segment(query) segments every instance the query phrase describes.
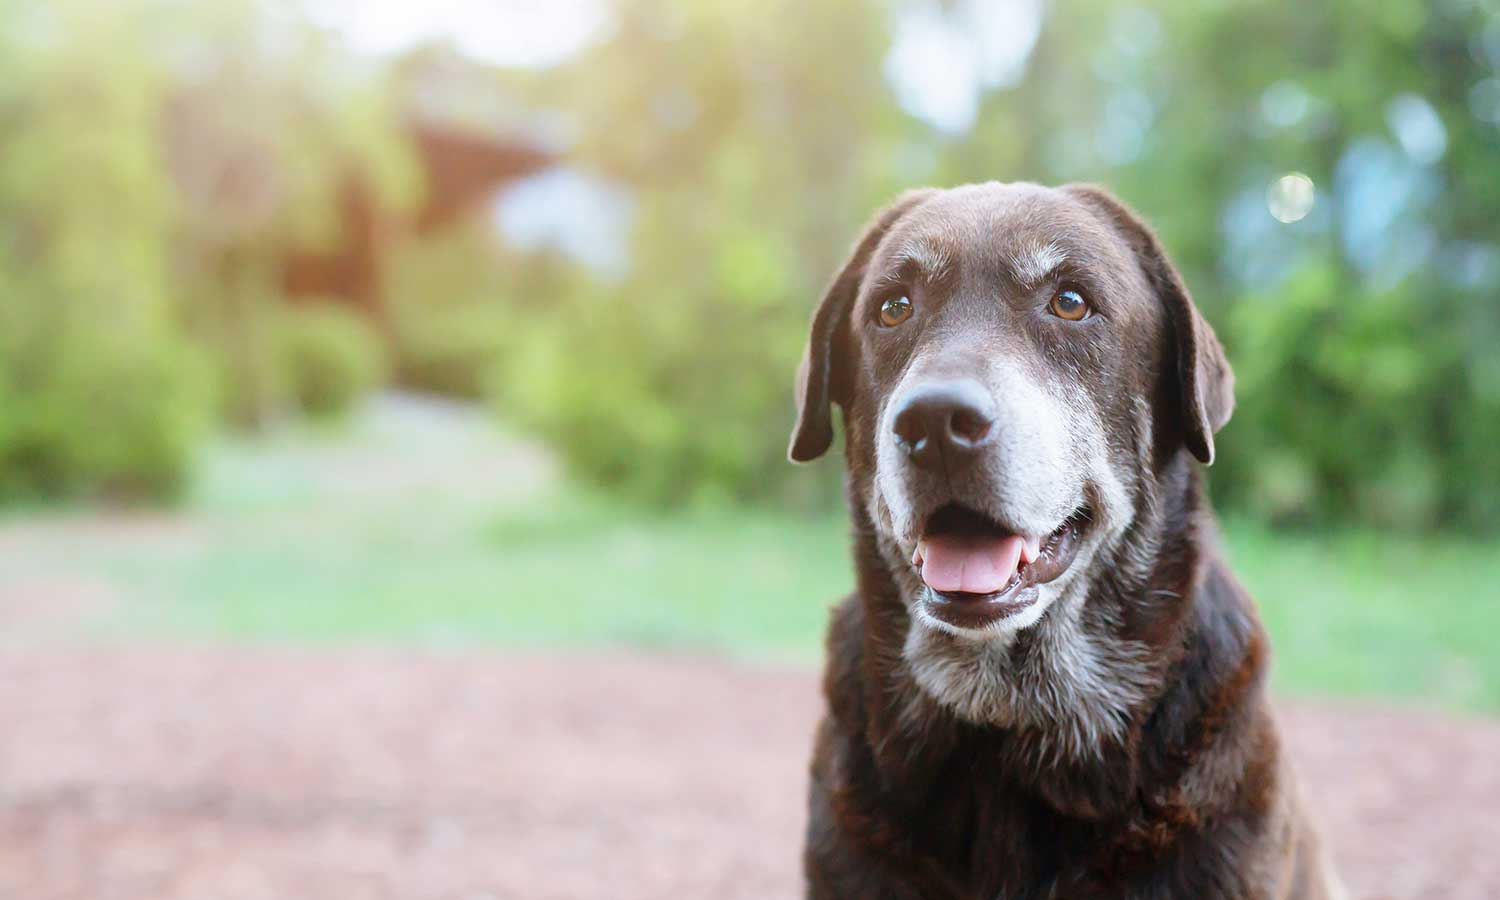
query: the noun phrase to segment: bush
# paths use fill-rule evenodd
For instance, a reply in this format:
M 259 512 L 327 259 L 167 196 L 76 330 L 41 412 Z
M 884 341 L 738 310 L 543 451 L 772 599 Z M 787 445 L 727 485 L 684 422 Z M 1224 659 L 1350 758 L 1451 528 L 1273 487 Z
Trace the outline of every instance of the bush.
M 816 296 L 865 216 L 902 187 L 989 180 L 1102 181 L 1150 216 L 1227 345 L 1239 377 L 1238 406 L 1211 474 L 1221 505 L 1288 521 L 1362 520 L 1406 527 L 1500 525 L 1500 320 L 1494 287 L 1500 268 L 1494 133 L 1476 128 L 1466 88 L 1491 74 L 1471 59 L 1455 59 L 1463 79 L 1442 67 L 1406 68 L 1400 85 L 1369 76 L 1372 58 L 1417 58 L 1422 47 L 1461 46 L 1490 16 L 1471 5 L 1438 16 L 1407 16 L 1414 6 L 1356 2 L 1360 15 L 1307 17 L 1296 3 L 1230 4 L 1209 15 L 1184 5 L 1118 11 L 1095 0 L 1065 0 L 1049 9 L 1019 84 L 977 96 L 972 125 L 946 136 L 920 126 L 860 75 L 897 59 L 902 15 L 829 3 L 728 7 L 677 18 L 646 2 L 621 2 L 616 36 L 558 70 L 563 84 L 609 84 L 609 90 L 567 92 L 581 130 L 570 164 L 628 185 L 634 199 L 627 236 L 631 267 L 612 282 L 515 296 L 545 300 L 522 317 L 528 338 L 498 364 L 493 386 L 501 413 L 543 434 L 577 473 L 613 488 L 668 503 L 714 496 L 817 502 L 839 466 L 799 473 L 784 463 L 793 368 Z M 1316 204 L 1298 223 L 1277 220 L 1266 189 L 1294 168 L 1316 183 Z M 1287 65 L 1286 47 L 1359 47 L 1359 52 Z M 965 4 L 938 4 L 955 30 L 974 24 Z M 1077 65 L 1079 35 L 1101 49 L 1097 66 Z M 1244 42 L 1244 34 L 1282 34 L 1287 41 Z M 827 35 L 838 35 L 839 53 L 827 54 Z
M 381 382 L 385 374 L 384 353 L 380 338 L 361 316 L 344 308 L 326 304 L 318 306 L 290 307 L 282 313 L 277 336 L 277 349 L 281 373 L 291 400 L 302 413 L 313 419 L 337 419 L 349 413 L 357 402 Z
M 784 456 L 793 414 L 792 382 L 816 288 L 801 294 L 779 287 L 750 302 L 731 280 L 720 281 L 722 303 L 697 303 L 676 285 L 642 278 L 610 291 L 584 285 L 554 299 L 547 318 L 527 324 L 524 339 L 495 368 L 489 384 L 493 403 L 502 417 L 535 431 L 557 449 L 573 474 L 639 500 L 667 505 L 732 500 L 779 502 L 805 507 L 825 507 L 834 495 L 838 467 L 824 465 L 817 474 L 789 467 Z
M 15 3 L 0 16 L 0 142 L 5 149 L 0 170 L 0 496 L 30 500 L 66 498 L 156 499 L 182 488 L 211 409 L 205 360 L 181 339 L 169 307 L 174 241 L 170 225 L 172 184 L 158 145 L 167 88 L 144 42 L 130 41 L 128 4 L 49 3 L 44 41 L 30 39 L 14 26 Z
M 606 272 L 593 284 L 580 279 L 549 292 L 526 318 L 527 339 L 500 365 L 494 383 L 499 410 L 547 438 L 576 474 L 636 497 L 667 504 L 731 499 L 825 507 L 836 493 L 837 464 L 799 471 L 786 463 L 785 450 L 793 417 L 792 383 L 810 317 L 825 282 L 874 208 L 926 174 L 905 170 L 915 153 L 888 95 L 864 89 L 890 47 L 882 9 L 841 4 L 778 3 L 752 11 L 730 7 L 680 18 L 643 3 L 621 3 L 621 41 L 599 48 L 583 75 L 608 82 L 609 92 L 585 95 L 579 121 L 586 124 L 575 163 L 583 169 L 626 181 L 633 189 L 628 236 L 629 272 Z M 681 129 L 662 127 L 663 98 L 684 108 Z M 839 53 L 825 53 L 829 34 L 838 34 Z
M 1225 452 L 1212 471 L 1215 486 L 1225 502 L 1277 521 L 1324 521 L 1342 518 L 1402 528 L 1461 523 L 1493 527 L 1500 523 L 1500 490 L 1486 461 L 1500 442 L 1500 379 L 1484 377 L 1493 366 L 1491 354 L 1464 333 L 1464 319 L 1433 315 L 1430 301 L 1414 288 L 1373 292 L 1344 284 L 1331 266 L 1305 268 L 1273 295 L 1245 297 L 1234 305 L 1225 325 L 1237 378 L 1237 408 L 1221 442 Z
M 404 385 L 443 395 L 472 399 L 482 397 L 487 374 L 512 345 L 518 322 L 526 317 L 523 303 L 511 304 L 511 297 L 544 295 L 547 289 L 534 278 L 535 263 L 507 256 L 487 230 L 470 225 L 408 240 L 396 246 L 388 270 L 396 381 Z
M 183 488 L 191 469 L 195 449 L 210 419 L 207 367 L 202 355 L 181 341 L 165 338 L 148 339 L 81 335 L 54 348 L 49 367 L 36 383 L 20 383 L 13 371 L 9 385 L 0 380 L 0 496 L 11 498 L 102 498 L 131 501 L 169 497 Z
M 486 375 L 508 347 L 507 335 L 512 317 L 506 310 L 476 303 L 463 306 L 444 306 L 406 317 L 398 326 L 396 353 L 396 378 L 402 385 L 449 396 L 472 399 L 483 396 Z

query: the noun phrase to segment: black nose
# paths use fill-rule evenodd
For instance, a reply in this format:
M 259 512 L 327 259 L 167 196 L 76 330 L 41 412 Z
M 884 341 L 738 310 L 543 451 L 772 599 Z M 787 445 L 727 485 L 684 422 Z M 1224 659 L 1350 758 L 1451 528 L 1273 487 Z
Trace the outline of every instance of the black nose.
M 893 422 L 893 430 L 917 466 L 925 468 L 939 466 L 945 458 L 950 466 L 964 463 L 991 439 L 995 417 L 993 400 L 989 392 L 974 381 L 965 380 L 927 384 L 916 387 L 900 400 Z

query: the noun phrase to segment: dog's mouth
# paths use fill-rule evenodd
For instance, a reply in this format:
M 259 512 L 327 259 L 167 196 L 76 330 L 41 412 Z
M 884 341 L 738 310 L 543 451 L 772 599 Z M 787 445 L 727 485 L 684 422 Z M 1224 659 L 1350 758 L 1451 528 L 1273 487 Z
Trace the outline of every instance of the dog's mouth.
M 1036 592 L 1027 589 L 1056 580 L 1067 570 L 1077 552 L 1080 534 L 1090 517 L 1086 509 L 1078 510 L 1047 536 L 1028 536 L 1014 533 L 985 514 L 958 504 L 947 504 L 929 516 L 911 560 L 930 592 L 928 610 L 937 618 L 959 628 L 979 628 L 1021 611 L 1036 602 Z

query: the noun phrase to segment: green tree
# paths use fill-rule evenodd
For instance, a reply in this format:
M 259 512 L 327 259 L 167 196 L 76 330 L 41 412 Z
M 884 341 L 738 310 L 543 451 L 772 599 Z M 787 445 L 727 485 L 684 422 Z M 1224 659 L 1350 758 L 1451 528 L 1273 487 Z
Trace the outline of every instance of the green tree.
M 180 341 L 171 323 L 167 224 L 171 211 L 155 132 L 165 86 L 138 34 L 119 10 L 83 3 L 32 4 L 0 2 L 0 252 L 0 460 L 0 493 L 11 495 L 104 494 L 128 496 L 167 493 L 182 483 L 209 398 L 203 393 L 202 360 Z
M 630 185 L 636 199 L 631 272 L 616 283 L 578 278 L 555 294 L 531 325 L 537 335 L 498 379 L 503 408 L 551 438 L 580 474 L 638 495 L 674 501 L 710 496 L 791 498 L 814 490 L 824 501 L 831 491 L 785 477 L 784 447 L 791 420 L 790 384 L 814 298 L 860 221 L 901 184 L 900 137 L 906 126 L 877 75 L 887 38 L 882 10 L 863 5 L 794 3 L 690 5 L 641 2 L 621 5 L 614 38 L 549 82 L 540 100 L 569 104 L 583 127 L 575 162 L 589 171 Z
M 280 306 L 279 267 L 289 251 L 332 247 L 351 236 L 343 234 L 344 214 L 355 195 L 378 217 L 407 208 L 419 197 L 422 185 L 384 70 L 366 71 L 298 17 L 285 15 L 279 4 L 234 0 L 207 5 L 170 0 L 145 0 L 144 11 L 175 16 L 160 57 L 168 62 L 172 89 L 163 141 L 179 203 L 172 225 L 177 247 L 180 314 L 192 334 L 216 351 L 227 417 L 240 425 L 261 426 L 290 407 L 288 374 L 277 369 L 276 322 Z
M 538 336 L 501 382 L 505 408 L 541 429 L 585 475 L 668 501 L 703 492 L 767 498 L 808 491 L 810 481 L 779 463 L 791 370 L 816 292 L 864 215 L 902 187 L 987 180 L 1104 181 L 1153 220 L 1244 375 L 1213 483 L 1226 504 L 1293 521 L 1348 517 L 1420 527 L 1434 522 L 1500 525 L 1497 451 L 1500 242 L 1500 17 L 1484 4 L 1354 0 L 1317 8 L 1289 1 L 1122 5 L 1095 0 L 1053 2 L 1018 83 L 985 91 L 973 129 L 947 135 L 896 109 L 887 80 L 892 17 L 919 7 L 954 20 L 962 42 L 973 3 L 713 5 L 690 10 L 635 0 L 621 3 L 614 37 L 536 90 L 542 100 L 574 111 L 581 133 L 575 164 L 629 185 L 637 199 L 632 272 L 619 284 L 586 283 L 558 294 L 536 325 Z M 1305 219 L 1278 222 L 1267 205 L 1273 183 L 1293 171 L 1311 177 L 1316 199 Z

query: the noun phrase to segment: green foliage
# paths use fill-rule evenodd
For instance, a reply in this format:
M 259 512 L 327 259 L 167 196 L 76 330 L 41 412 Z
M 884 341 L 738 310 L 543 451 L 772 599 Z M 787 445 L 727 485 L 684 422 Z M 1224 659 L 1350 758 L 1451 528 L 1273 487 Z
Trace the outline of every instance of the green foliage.
M 1471 377 L 1462 353 L 1466 319 L 1431 315 L 1410 292 L 1390 291 L 1352 298 L 1340 291 L 1337 274 L 1322 268 L 1302 271 L 1273 296 L 1245 298 L 1232 309 L 1228 332 L 1235 337 L 1240 411 L 1226 434 L 1222 478 L 1226 499 L 1272 518 L 1310 520 L 1322 510 L 1349 510 L 1367 522 L 1410 527 L 1454 521 L 1493 526 L 1497 521 L 1483 518 L 1500 507 L 1500 486 L 1483 467 L 1462 464 L 1480 446 L 1496 447 L 1500 402 Z
M 176 336 L 169 315 L 169 252 L 165 229 L 168 189 L 155 155 L 154 130 L 162 88 L 134 33 L 110 10 L 85 10 L 75 3 L 60 3 L 44 13 L 19 11 L 1 21 L 58 31 L 56 44 L 13 39 L 26 30 L 0 31 L 0 143 L 5 149 L 0 180 L 0 495 L 144 497 L 170 494 L 184 481 L 209 402 L 202 359 Z M 98 65 L 106 47 L 111 65 Z
M 822 504 L 832 495 L 832 473 L 789 479 L 784 450 L 791 419 L 791 381 L 812 304 L 831 268 L 871 208 L 904 182 L 896 167 L 904 128 L 877 77 L 887 38 L 884 15 L 867 5 L 780 2 L 767 6 L 622 4 L 616 38 L 552 82 L 558 97 L 574 98 L 583 125 L 579 162 L 635 189 L 632 271 L 620 281 L 603 283 L 580 277 L 559 284 L 529 318 L 528 336 L 495 378 L 500 407 L 546 436 L 579 474 L 633 495 L 670 503 L 729 497 Z
M 369 380 L 366 352 L 348 347 L 357 339 L 332 337 L 330 326 L 306 338 L 306 342 L 324 341 L 322 363 L 302 362 L 304 366 L 334 365 L 322 374 L 288 369 L 281 343 L 283 297 L 280 268 L 289 253 L 333 248 L 352 236 L 341 233 L 347 211 L 357 201 L 371 216 L 407 209 L 421 193 L 421 177 L 401 129 L 390 85 L 379 71 L 368 71 L 297 19 L 279 19 L 276 7 L 256 0 L 233 0 L 184 8 L 178 0 L 133 0 L 139 28 L 165 12 L 180 16 L 170 38 L 181 55 L 199 55 L 198 65 L 170 67 L 171 95 L 162 108 L 165 125 L 158 139 L 172 182 L 176 314 L 191 336 L 211 349 L 218 364 L 223 416 L 234 426 L 257 430 L 295 407 L 317 414 Z M 309 386 L 304 379 L 330 380 L 324 387 Z M 347 345 L 342 352 L 327 346 L 336 341 Z M 330 383 L 352 378 L 344 389 Z
M 377 209 L 404 209 L 422 193 L 421 173 L 404 138 L 392 88 L 381 73 L 344 54 L 323 35 L 267 0 L 221 0 L 207 4 L 181 0 L 124 0 L 133 27 L 148 30 L 170 16 L 176 20 L 163 39 L 171 51 L 156 58 L 171 86 L 160 148 L 172 170 L 180 227 L 196 264 L 211 268 L 232 254 L 238 267 L 254 262 L 268 268 L 287 247 L 330 246 L 339 238 L 344 192 L 356 178 L 371 192 L 368 199 Z
M 1471 102 L 1471 89 L 1500 65 L 1500 43 L 1474 34 L 1500 35 L 1500 18 L 1478 6 L 1362 1 L 1316 11 L 1288 2 L 1105 11 L 1086 0 L 1055 8 L 1022 88 L 990 97 L 975 138 L 993 146 L 1012 143 L 1016 123 L 1027 120 L 1068 152 L 1022 160 L 1026 173 L 1043 180 L 1096 179 L 1114 185 L 1156 223 L 1226 345 L 1238 377 L 1236 413 L 1221 439 L 1221 461 L 1210 473 L 1222 503 L 1282 521 L 1352 520 L 1406 528 L 1445 524 L 1499 527 L 1500 411 L 1492 384 L 1493 348 L 1500 344 L 1500 302 L 1494 279 L 1500 235 L 1490 211 L 1500 195 L 1500 134 Z M 1292 170 L 1306 172 L 1317 186 L 1316 204 L 1306 220 L 1284 225 L 1266 214 L 1266 191 L 1275 177 Z M 1123 103 L 1146 115 L 1131 152 L 1123 154 L 1102 125 Z M 1079 39 L 1099 46 L 1100 58 L 1088 69 L 1071 66 Z
M 366 240 L 382 261 L 383 288 L 362 299 L 386 314 L 396 379 L 416 387 L 490 400 L 500 414 L 543 435 L 584 478 L 664 505 L 735 497 L 820 507 L 835 494 L 837 466 L 798 471 L 783 463 L 793 371 L 814 301 L 864 219 L 893 194 L 916 184 L 991 180 L 1104 181 L 1153 220 L 1240 371 L 1239 403 L 1211 477 L 1224 503 L 1271 518 L 1500 527 L 1500 187 L 1500 16 L 1491 4 L 1354 0 L 1323 8 L 1287 1 L 1125 5 L 1093 0 L 1044 3 L 1040 35 L 1016 71 L 981 91 L 972 128 L 943 132 L 901 108 L 894 45 L 935 22 L 949 21 L 955 74 L 975 47 L 974 3 L 616 0 L 604 39 L 562 65 L 526 72 L 487 71 L 432 47 L 392 67 L 354 58 L 278 0 L 0 1 L 0 393 L 0 440 L 10 441 L 4 482 L 84 494 L 126 474 L 65 451 L 52 423 L 85 419 L 52 411 L 108 380 L 155 384 L 194 421 L 208 399 L 199 354 L 180 349 L 184 339 L 208 352 L 226 419 L 252 428 L 282 414 L 301 390 L 281 358 L 282 263 L 288 252 Z M 424 186 L 401 117 L 432 102 L 478 126 L 527 137 L 529 116 L 570 125 L 569 166 L 618 186 L 630 198 L 629 271 L 594 274 L 571 261 L 501 248 L 475 197 L 473 219 L 434 236 L 403 227 Z M 1318 189 L 1310 216 L 1284 225 L 1267 212 L 1266 189 L 1287 171 L 1306 172 Z M 321 336 L 315 404 L 329 403 L 354 357 Z M 187 433 L 167 407 L 134 417 L 164 430 L 142 447 L 177 447 Z M 341 235 L 351 205 L 382 227 Z M 141 484 L 173 481 L 142 461 Z
M 1154 221 L 1240 371 L 1239 405 L 1211 477 L 1225 503 L 1272 517 L 1305 521 L 1348 518 L 1418 527 L 1441 523 L 1500 526 L 1500 417 L 1497 413 L 1500 257 L 1500 127 L 1500 110 L 1484 106 L 1500 59 L 1500 17 L 1479 5 L 1358 0 L 1325 10 L 1291 2 L 1125 6 L 1094 0 L 1047 4 L 1041 35 L 1017 84 L 984 92 L 973 128 L 944 135 L 898 109 L 888 83 L 888 52 L 906 4 L 712 4 L 686 11 L 647 0 L 622 0 L 612 39 L 553 75 L 535 96 L 575 111 L 581 132 L 576 163 L 631 187 L 636 200 L 631 273 L 615 283 L 570 282 L 531 318 L 528 344 L 508 357 L 495 381 L 501 408 L 543 434 L 589 479 L 665 503 L 715 495 L 777 500 L 827 497 L 834 466 L 815 476 L 783 465 L 793 368 L 815 298 L 865 216 L 903 187 L 988 180 L 1102 181 Z M 1292 225 L 1271 218 L 1265 198 L 1274 179 L 1294 169 L 1309 174 L 1318 189 L 1312 215 Z M 933 4 L 929 10 L 961 23 L 967 4 Z
M 42 4 L 0 1 L 0 320 L 0 497 L 164 497 L 184 482 L 214 402 L 213 384 L 231 421 L 258 425 L 283 408 L 290 390 L 316 410 L 335 408 L 370 381 L 369 339 L 348 323 L 297 328 L 290 384 L 277 357 L 278 260 L 289 246 L 315 246 L 335 239 L 345 177 L 358 174 L 381 207 L 400 208 L 420 190 L 381 79 L 355 72 L 318 34 L 254 0 L 199 4 L 178 0 L 64 1 Z
M 279 356 L 291 397 L 300 411 L 313 419 L 336 419 L 345 415 L 383 379 L 385 368 L 381 339 L 360 315 L 334 305 L 324 304 L 317 306 L 294 306 L 281 314 L 277 339 Z
M 508 311 L 478 305 L 447 308 L 407 321 L 399 334 L 399 377 L 402 384 L 430 392 L 463 398 L 479 398 L 485 394 L 485 377 L 503 353 L 508 343 L 506 335 L 512 325 Z
M 507 267 L 522 265 L 518 260 L 501 260 L 494 241 L 475 229 L 458 228 L 430 238 L 407 242 L 396 251 L 388 272 L 395 351 L 396 377 L 402 384 L 435 393 L 471 399 L 484 396 L 486 376 L 516 341 L 524 304 L 513 299 L 523 290 L 514 275 L 506 277 Z
M 199 352 L 173 339 L 127 340 L 96 332 L 72 335 L 36 380 L 15 378 L 0 384 L 0 498 L 85 497 L 130 500 L 172 496 L 183 486 L 207 420 L 206 367 Z
M 1452 348 L 1452 324 L 1419 315 L 1419 306 L 1401 293 L 1372 294 L 1353 302 L 1338 290 L 1338 276 L 1324 268 L 1301 271 L 1275 296 L 1247 298 L 1233 308 L 1228 330 L 1235 337 L 1240 411 L 1224 437 L 1224 471 L 1216 471 L 1226 499 L 1277 519 L 1312 519 L 1324 508 L 1357 508 L 1372 522 L 1426 525 L 1440 519 L 1446 500 L 1441 463 L 1459 432 L 1482 426 L 1485 416 L 1451 423 L 1444 406 L 1429 399 L 1456 392 L 1460 406 L 1482 408 L 1464 380 L 1463 366 Z

